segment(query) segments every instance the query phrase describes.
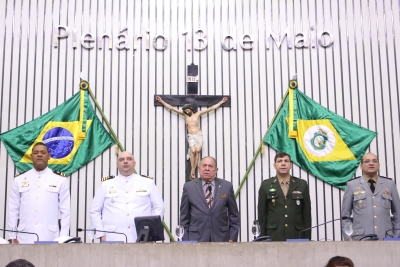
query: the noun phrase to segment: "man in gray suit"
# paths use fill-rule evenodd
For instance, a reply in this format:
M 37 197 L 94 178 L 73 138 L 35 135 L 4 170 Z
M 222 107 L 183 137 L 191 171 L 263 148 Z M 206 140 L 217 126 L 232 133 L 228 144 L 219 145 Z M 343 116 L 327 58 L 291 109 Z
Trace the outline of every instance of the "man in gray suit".
M 184 233 L 183 240 L 196 240 L 199 242 L 233 242 L 237 241 L 240 224 L 239 219 L 239 214 L 237 204 L 235 200 L 232 183 L 215 177 L 218 170 L 216 160 L 211 157 L 204 157 L 201 161 L 198 167 L 200 177 L 185 184 L 183 190 L 180 209 L 180 224 L 184 226 Z
M 348 221 L 353 212 L 353 232 L 352 239 L 357 240 L 364 235 L 371 234 L 376 234 L 378 238 L 382 240 L 385 237 L 386 231 L 400 227 L 400 201 L 398 191 L 394 182 L 389 178 L 378 176 L 378 172 L 380 165 L 377 156 L 372 153 L 366 153 L 362 159 L 360 166 L 364 174 L 348 182 L 346 190 L 344 194 L 342 208 L 342 217 L 346 217 Z M 399 232 L 394 230 L 393 236 L 397 237 Z M 350 238 L 342 231 L 346 241 Z M 391 218 L 390 210 L 393 215 L 393 222 Z

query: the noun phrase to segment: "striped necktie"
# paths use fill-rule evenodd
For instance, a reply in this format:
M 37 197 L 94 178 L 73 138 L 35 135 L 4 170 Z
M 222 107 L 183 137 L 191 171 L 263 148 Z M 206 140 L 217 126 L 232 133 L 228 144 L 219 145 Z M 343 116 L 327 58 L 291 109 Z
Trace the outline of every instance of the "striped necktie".
M 207 205 L 209 208 L 210 210 L 213 202 L 212 190 L 212 187 L 210 182 L 206 182 L 206 187 L 207 185 L 205 193 Z

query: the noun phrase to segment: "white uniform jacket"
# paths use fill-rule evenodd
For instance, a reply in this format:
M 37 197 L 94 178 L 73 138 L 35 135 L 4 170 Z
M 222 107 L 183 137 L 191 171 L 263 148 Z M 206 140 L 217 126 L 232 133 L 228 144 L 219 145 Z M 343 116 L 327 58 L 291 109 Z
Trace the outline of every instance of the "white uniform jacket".
M 163 219 L 164 209 L 164 205 L 162 197 L 153 181 L 136 174 L 128 176 L 116 176 L 103 182 L 96 193 L 91 206 L 90 215 L 92 227 L 99 230 L 119 232 L 126 234 L 129 242 L 136 242 L 137 236 L 134 219 L 137 216 L 160 215 Z M 97 231 L 96 238 L 99 238 L 105 235 L 107 241 L 125 241 L 125 236 L 120 234 L 102 233 Z
M 39 235 L 39 241 L 51 241 L 60 236 L 68 236 L 70 228 L 70 196 L 68 178 L 55 173 L 51 169 L 47 168 L 39 173 L 34 168 L 18 176 L 14 179 L 9 202 L 9 216 L 8 223 L 9 229 L 16 227 L 19 218 L 18 231 L 33 232 Z M 36 235 L 17 233 L 17 238 L 20 243 L 33 243 L 36 239 Z M 61 221 L 61 232 L 59 229 L 59 213 Z

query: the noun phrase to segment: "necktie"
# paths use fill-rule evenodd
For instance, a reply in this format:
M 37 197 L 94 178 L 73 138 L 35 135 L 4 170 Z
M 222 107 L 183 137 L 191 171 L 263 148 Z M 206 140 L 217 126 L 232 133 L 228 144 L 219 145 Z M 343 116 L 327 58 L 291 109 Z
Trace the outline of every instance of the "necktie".
M 376 182 L 372 179 L 370 179 L 369 178 L 368 183 L 370 183 L 370 188 L 372 192 L 373 193 L 374 193 L 375 187 L 374 183 Z
M 212 187 L 210 182 L 207 182 L 206 185 L 207 187 L 205 192 L 207 205 L 209 208 L 210 209 L 212 205 L 213 201 L 212 191 Z
M 289 185 L 287 181 L 282 181 L 281 186 L 283 192 L 286 197 L 288 191 Z

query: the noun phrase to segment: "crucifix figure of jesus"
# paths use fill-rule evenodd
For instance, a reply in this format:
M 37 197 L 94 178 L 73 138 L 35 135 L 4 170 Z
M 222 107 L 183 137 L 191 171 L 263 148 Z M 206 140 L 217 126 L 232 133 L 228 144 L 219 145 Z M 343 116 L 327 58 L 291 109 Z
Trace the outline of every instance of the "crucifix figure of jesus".
M 201 116 L 211 111 L 216 109 L 228 101 L 228 97 L 224 97 L 221 101 L 207 109 L 196 112 L 194 107 L 190 104 L 183 105 L 182 110 L 180 110 L 165 102 L 160 96 L 156 96 L 156 101 L 162 104 L 164 107 L 184 116 L 186 124 L 187 130 L 187 138 L 189 146 L 189 150 L 187 156 L 188 160 L 190 157 L 191 167 L 190 178 L 195 180 L 195 172 L 199 161 L 200 153 L 203 143 L 203 135 L 199 126 Z

